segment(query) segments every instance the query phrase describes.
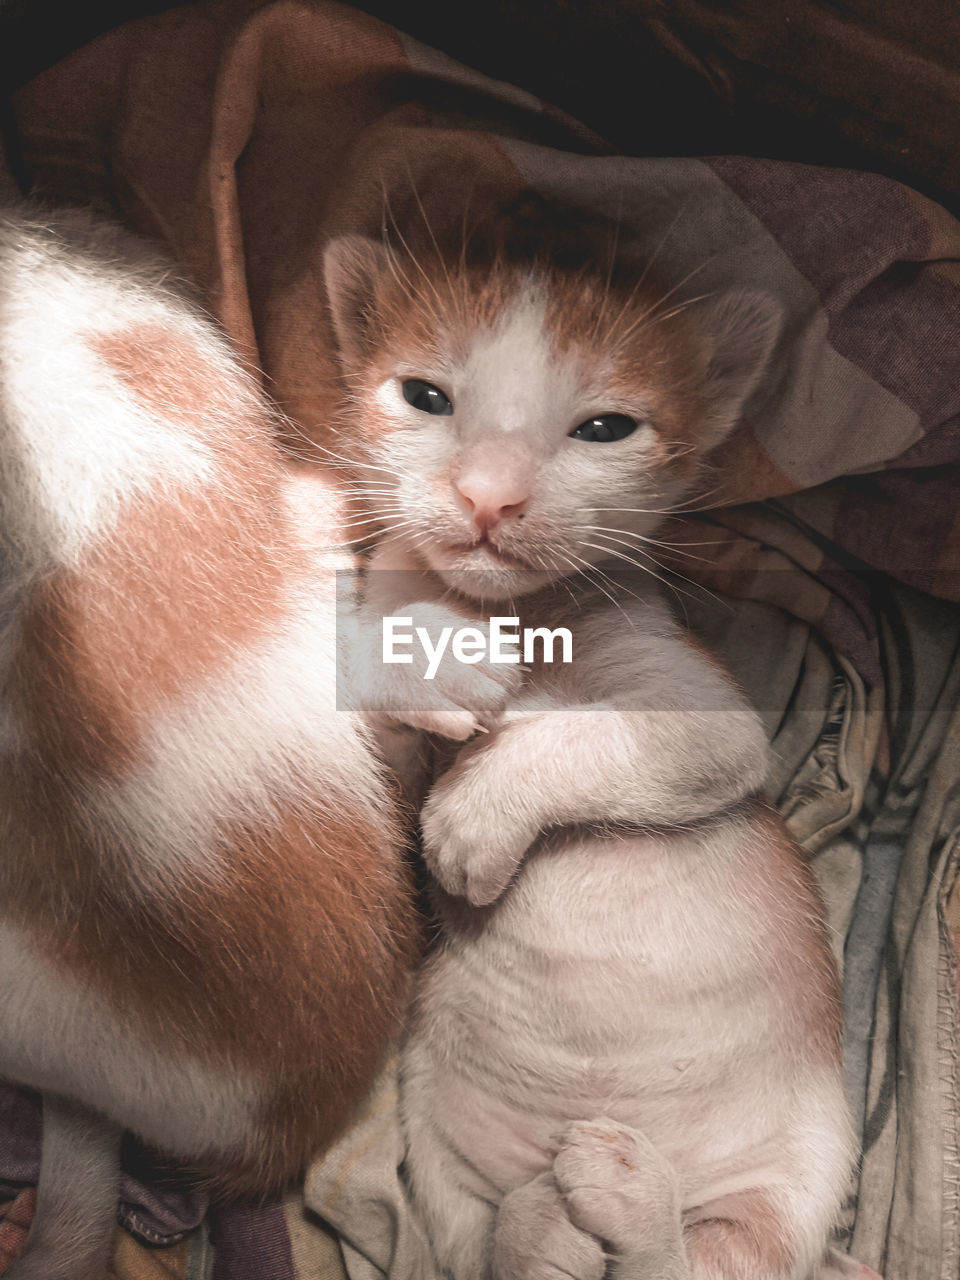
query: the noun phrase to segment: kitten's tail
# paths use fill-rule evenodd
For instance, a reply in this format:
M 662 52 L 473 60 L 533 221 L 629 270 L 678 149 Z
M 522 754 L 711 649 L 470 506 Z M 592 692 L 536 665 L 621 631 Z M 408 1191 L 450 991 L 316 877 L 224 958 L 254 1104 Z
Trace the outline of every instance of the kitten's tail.
M 104 1116 L 56 1095 L 43 1095 L 43 1141 L 36 1211 L 24 1250 L 3 1275 L 3 1280 L 101 1280 L 106 1273 L 115 1232 L 122 1131 Z

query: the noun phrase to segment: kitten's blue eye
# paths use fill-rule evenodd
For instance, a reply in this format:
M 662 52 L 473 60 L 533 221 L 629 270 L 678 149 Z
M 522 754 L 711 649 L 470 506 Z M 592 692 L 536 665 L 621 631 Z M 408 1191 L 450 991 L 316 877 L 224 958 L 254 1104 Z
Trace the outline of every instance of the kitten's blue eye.
M 625 438 L 637 429 L 638 422 L 624 414 L 605 414 L 591 419 L 581 424 L 570 433 L 570 437 L 590 442 L 612 442 Z
M 413 407 L 422 412 L 438 416 L 447 416 L 453 413 L 452 403 L 445 393 L 435 386 L 419 379 L 406 379 L 402 385 L 402 390 L 405 400 Z

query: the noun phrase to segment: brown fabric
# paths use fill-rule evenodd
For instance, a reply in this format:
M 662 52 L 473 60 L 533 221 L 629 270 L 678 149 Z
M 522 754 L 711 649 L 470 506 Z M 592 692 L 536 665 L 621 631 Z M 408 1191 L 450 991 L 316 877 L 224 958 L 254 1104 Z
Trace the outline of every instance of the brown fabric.
M 895 174 L 917 185 L 939 188 L 955 205 L 960 202 L 960 180 L 956 160 L 960 144 L 960 15 L 952 6 L 905 5 L 892 0 L 847 0 L 839 5 L 823 0 L 790 0 L 773 6 L 751 0 L 720 6 L 701 0 L 678 0 L 665 14 L 663 6 L 641 1 L 637 15 L 713 83 L 725 99 L 734 125 L 754 134 L 763 154 L 784 155 L 782 145 L 762 146 L 782 117 L 806 124 L 810 158 L 840 160 L 823 152 L 842 141 L 851 149 L 842 159 Z M 750 119 L 759 120 L 772 108 L 776 113 L 774 120 L 750 129 Z M 794 140 L 801 131 L 788 126 Z
M 656 0 L 593 0 L 589 5 L 532 0 L 364 0 L 359 7 L 492 76 L 525 87 L 568 110 L 628 154 L 657 155 L 745 154 L 875 170 L 900 178 L 960 212 L 960 180 L 955 159 L 960 149 L 960 10 L 928 0 L 907 6 L 890 0 L 852 0 L 839 6 L 824 0 L 793 0 L 773 6 L 753 0 L 719 6 L 698 0 L 665 5 Z M 165 7 L 156 0 L 92 0 L 70 15 L 48 0 L 8 0 L 3 9 L 5 39 L 0 41 L 0 75 L 16 85 L 108 26 Z
M 422 192 L 425 173 L 442 171 L 446 188 L 479 192 L 488 185 L 507 193 L 518 184 L 514 170 L 491 138 L 431 128 L 402 40 L 392 29 L 340 6 L 217 0 L 208 6 L 170 12 L 115 31 L 31 83 L 18 100 L 24 149 L 41 191 L 119 211 L 135 228 L 163 239 L 196 279 L 238 346 L 265 372 L 273 394 L 301 425 L 322 434 L 331 406 L 329 336 L 319 276 L 319 252 L 326 237 L 341 229 L 379 231 L 383 189 L 400 188 L 402 201 L 409 205 L 412 172 Z
M 362 8 L 496 77 L 522 84 L 577 116 L 628 154 L 663 155 L 743 154 L 880 171 L 896 177 L 960 211 L 960 71 L 960 9 L 928 0 L 908 5 L 891 0 L 781 0 L 776 4 L 747 0 L 720 5 L 704 0 L 591 0 L 590 4 L 557 3 L 553 0 L 463 0 L 455 6 L 439 0 L 364 0 Z

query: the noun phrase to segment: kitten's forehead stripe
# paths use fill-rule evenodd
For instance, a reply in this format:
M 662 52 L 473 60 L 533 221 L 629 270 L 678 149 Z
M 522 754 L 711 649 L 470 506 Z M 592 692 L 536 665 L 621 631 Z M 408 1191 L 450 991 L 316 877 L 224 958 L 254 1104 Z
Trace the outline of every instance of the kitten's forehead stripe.
M 546 325 L 547 306 L 543 291 L 530 283 L 507 307 L 498 322 L 481 331 L 471 345 L 463 371 L 463 409 L 476 419 L 476 425 L 508 434 L 521 434 L 544 418 L 563 419 L 578 394 L 577 370 L 572 362 L 560 360 L 551 334 Z

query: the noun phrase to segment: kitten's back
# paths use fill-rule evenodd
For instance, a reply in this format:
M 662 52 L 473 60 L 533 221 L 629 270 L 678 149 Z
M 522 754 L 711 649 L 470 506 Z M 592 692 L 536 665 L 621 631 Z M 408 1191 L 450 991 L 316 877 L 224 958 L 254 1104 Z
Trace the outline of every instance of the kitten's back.
M 5 546 L 0 654 L 0 793 L 3 797 L 0 944 L 17 959 L 0 974 L 1 1073 L 81 1099 L 198 1168 L 220 1189 L 258 1193 L 282 1184 L 343 1127 L 371 1079 L 400 1010 L 417 932 L 392 800 L 361 726 L 335 706 L 334 575 L 315 554 L 316 527 L 304 537 L 287 471 L 274 444 L 275 418 L 214 327 L 169 279 L 171 267 L 131 237 L 78 213 L 36 218 L 14 209 L 0 221 L 0 498 Z M 20 980 L 43 983 L 48 1021 L 19 1019 Z M 218 1128 L 212 1114 L 239 1079 L 248 1089 L 229 1132 Z M 195 1131 L 168 1122 L 179 1087 Z M 65 1050 L 64 1019 L 78 1039 Z M 318 496 L 330 500 L 329 486 L 317 475 Z

